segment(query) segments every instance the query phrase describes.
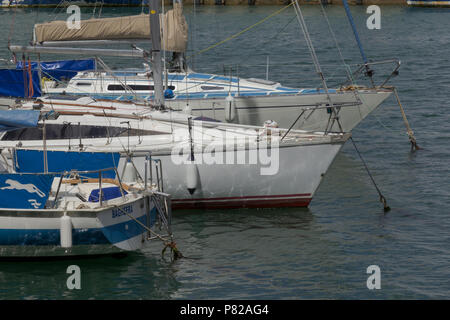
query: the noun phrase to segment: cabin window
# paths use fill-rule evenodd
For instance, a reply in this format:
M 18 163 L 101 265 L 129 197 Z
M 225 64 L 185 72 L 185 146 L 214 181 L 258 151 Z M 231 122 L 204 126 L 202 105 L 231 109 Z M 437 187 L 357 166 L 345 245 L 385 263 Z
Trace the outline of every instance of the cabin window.
M 206 90 L 223 90 L 224 88 L 225 87 L 215 86 L 201 86 L 201 89 Z
M 91 86 L 92 83 L 90 82 L 77 82 L 77 84 L 75 85 L 80 86 Z
M 128 136 L 128 128 L 116 127 L 95 126 L 72 124 L 46 124 L 46 140 L 71 139 L 78 139 L 81 137 L 82 139 L 95 138 L 118 137 L 123 137 Z M 43 140 L 42 125 L 37 126 L 39 127 L 30 128 L 26 128 L 9 131 L 5 133 L 1 140 L 5 141 L 38 140 Z M 159 132 L 147 130 L 130 129 L 129 134 L 130 136 L 149 135 L 159 134 Z
M 127 91 L 128 89 L 129 88 L 133 90 L 134 91 L 152 91 L 154 90 L 154 86 L 152 85 L 123 85 L 117 84 L 119 85 L 113 84 L 112 85 L 108 85 L 108 91 Z M 175 90 L 175 86 L 169 86 L 168 88 L 172 90 Z

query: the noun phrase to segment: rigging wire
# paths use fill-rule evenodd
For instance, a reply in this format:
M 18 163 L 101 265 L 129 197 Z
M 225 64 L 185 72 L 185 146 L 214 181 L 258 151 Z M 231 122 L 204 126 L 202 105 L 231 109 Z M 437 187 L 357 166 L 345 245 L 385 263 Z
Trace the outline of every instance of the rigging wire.
M 66 0 L 61 0 L 56 6 L 52 12 L 51 14 L 53 14 L 53 19 L 50 20 L 55 20 L 56 16 L 60 14 L 65 7 L 62 5 L 66 3 Z M 59 12 L 55 12 L 57 11 L 58 8 L 59 10 Z
M 335 34 L 331 26 L 330 22 L 328 18 L 323 4 L 321 0 L 320 3 L 321 10 L 325 20 L 326 20 L 330 33 L 331 34 L 338 52 L 343 65 L 347 74 L 349 82 L 350 81 L 353 85 L 353 79 L 350 67 L 346 63 L 339 45 Z
M 340 123 L 338 115 L 340 108 L 336 109 L 336 107 L 334 106 L 330 95 L 328 89 L 324 75 L 321 69 L 321 67 L 310 37 L 308 29 L 301 10 L 297 0 L 292 2 L 294 5 L 294 9 L 296 13 L 297 19 L 303 32 L 306 41 L 317 72 L 322 82 L 327 98 L 330 107 L 334 115 L 333 122 L 331 126 L 326 128 L 325 133 L 332 129 L 335 121 L 336 121 L 341 132 L 343 132 L 343 129 Z
M 241 35 L 257 26 L 275 16 L 279 14 L 294 4 L 294 2 L 291 2 L 291 3 L 284 7 L 276 11 L 252 25 L 242 30 L 237 33 L 230 36 L 225 39 L 197 52 L 195 52 L 191 55 L 186 57 L 186 59 L 194 58 L 195 57 L 200 54 L 202 54 L 216 47 L 236 38 Z M 195 0 L 194 3 L 195 5 Z
M 350 66 L 346 63 L 344 58 L 340 47 L 335 34 L 332 27 L 327 15 L 323 4 L 320 0 L 320 5 L 323 16 L 327 23 L 329 31 L 332 36 L 333 40 L 339 54 L 339 56 L 346 72 L 348 80 L 349 81 L 351 85 L 355 85 L 354 80 Z M 359 94 L 357 90 L 352 90 L 354 96 L 357 103 L 362 103 Z
M 16 15 L 17 11 L 17 7 L 14 7 L 13 10 L 13 16 L 10 24 L 10 28 L 8 36 L 8 48 L 9 48 L 13 34 L 15 25 Z

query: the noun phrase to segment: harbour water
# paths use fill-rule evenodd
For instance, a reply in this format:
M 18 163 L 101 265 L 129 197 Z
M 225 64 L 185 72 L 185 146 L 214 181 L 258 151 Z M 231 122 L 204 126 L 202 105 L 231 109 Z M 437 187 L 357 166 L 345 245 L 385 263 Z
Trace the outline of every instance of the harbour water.
M 400 111 L 393 96 L 353 130 L 353 137 L 392 211 L 384 213 L 378 195 L 352 145 L 348 143 L 337 157 L 308 209 L 288 209 L 192 211 L 174 211 L 173 228 L 179 249 L 187 257 L 174 262 L 161 258 L 161 246 L 157 243 L 140 254 L 79 260 L 16 262 L 0 262 L 0 299 L 317 299 L 450 299 L 450 169 L 450 118 L 447 111 L 450 86 L 450 11 L 434 8 L 409 8 L 405 6 L 381 6 L 381 30 L 368 30 L 366 7 L 351 7 L 368 58 L 376 60 L 399 58 L 402 62 L 399 75 L 391 83 L 396 86 L 421 150 L 411 153 Z M 219 73 L 230 72 L 249 77 L 267 78 L 295 87 L 317 87 L 320 81 L 316 74 L 302 34 L 291 8 L 234 39 L 201 54 L 192 55 L 256 23 L 281 7 L 277 6 L 245 7 L 185 7 L 191 34 L 189 57 L 195 70 Z M 330 88 L 345 78 L 345 71 L 319 6 L 303 6 L 303 12 Z M 66 13 L 51 9 L 0 10 L 1 45 L 0 58 L 8 58 L 7 43 L 25 43 L 31 39 L 31 27 L 36 22 L 64 18 Z M 347 63 L 353 67 L 362 60 L 342 6 L 327 6 L 326 11 Z M 68 265 L 79 265 L 81 272 L 81 289 L 68 290 L 66 283 Z M 381 290 L 367 289 L 367 267 L 377 264 L 381 271 Z M 103 8 L 102 16 L 112 16 L 141 12 L 138 8 Z M 115 60 L 105 59 L 112 67 L 137 67 L 138 63 L 128 60 Z M 92 16 L 92 9 L 82 9 L 83 19 Z M 376 74 L 382 76 L 387 69 Z

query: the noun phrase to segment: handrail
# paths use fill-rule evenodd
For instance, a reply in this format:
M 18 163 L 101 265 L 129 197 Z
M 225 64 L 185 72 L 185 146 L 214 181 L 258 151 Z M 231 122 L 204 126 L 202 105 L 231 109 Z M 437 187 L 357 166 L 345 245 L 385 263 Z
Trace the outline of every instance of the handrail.
M 388 60 L 374 61 L 368 62 L 364 64 L 358 64 L 359 68 L 355 71 L 354 71 L 352 76 L 355 78 L 363 72 L 365 68 L 369 65 L 377 65 L 388 64 L 393 63 L 395 67 L 391 73 L 378 87 L 382 87 L 393 77 L 397 75 L 398 75 L 398 69 L 399 69 L 401 65 L 401 61 L 398 59 L 390 59 Z M 349 81 L 344 82 L 347 84 Z

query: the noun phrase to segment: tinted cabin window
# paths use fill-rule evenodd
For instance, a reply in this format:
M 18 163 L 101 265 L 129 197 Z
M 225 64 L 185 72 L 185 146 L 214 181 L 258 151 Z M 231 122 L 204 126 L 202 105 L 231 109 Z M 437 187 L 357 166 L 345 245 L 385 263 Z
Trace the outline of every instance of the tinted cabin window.
M 128 128 L 96 126 L 87 126 L 83 125 L 79 126 L 76 124 L 69 125 L 51 124 L 46 124 L 46 136 L 47 140 L 70 139 L 78 139 L 81 137 L 82 139 L 91 138 L 120 137 L 128 136 Z M 43 135 L 42 124 L 38 127 L 34 128 L 27 128 L 9 131 L 0 139 L 4 141 L 25 140 L 43 140 Z M 131 129 L 129 132 L 130 136 L 149 135 L 159 134 L 158 132 L 146 130 L 141 130 Z
M 75 85 L 80 86 L 91 86 L 91 83 L 89 82 L 77 82 L 77 84 Z
M 215 86 L 201 86 L 201 89 L 206 90 L 223 90 L 224 88 L 225 87 Z
M 152 91 L 154 90 L 154 86 L 152 85 L 128 85 L 124 86 L 119 84 L 120 85 L 108 85 L 108 91 L 125 91 L 129 88 L 135 91 Z M 172 90 L 175 90 L 175 86 L 169 86 L 168 88 Z

